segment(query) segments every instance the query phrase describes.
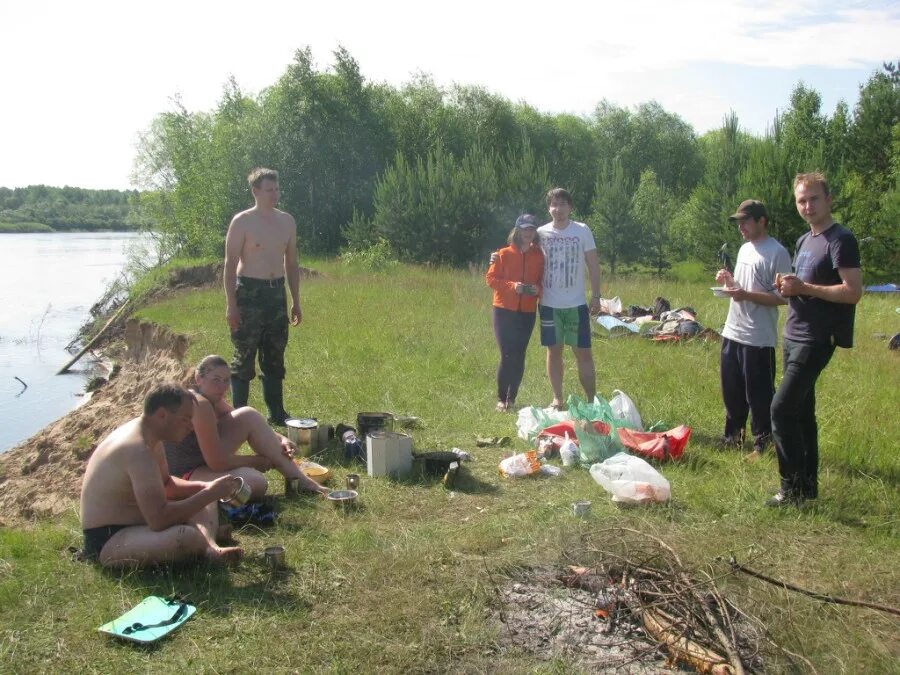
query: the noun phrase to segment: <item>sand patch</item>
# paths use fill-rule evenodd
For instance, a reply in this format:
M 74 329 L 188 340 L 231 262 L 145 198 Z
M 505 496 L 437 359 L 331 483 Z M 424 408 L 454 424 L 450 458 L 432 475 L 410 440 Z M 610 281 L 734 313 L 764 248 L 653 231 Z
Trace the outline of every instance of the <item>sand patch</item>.
M 55 517 L 69 511 L 77 512 L 80 494 L 81 480 L 87 460 L 102 439 L 119 425 L 140 414 L 143 398 L 152 386 L 163 381 L 183 381 L 189 371 L 182 361 L 187 347 L 187 339 L 163 327 L 131 319 L 126 325 L 124 346 L 117 350 L 125 353 L 118 373 L 94 392 L 88 401 L 22 443 L 0 455 L 0 510 L 5 525 L 22 525 L 34 519 Z

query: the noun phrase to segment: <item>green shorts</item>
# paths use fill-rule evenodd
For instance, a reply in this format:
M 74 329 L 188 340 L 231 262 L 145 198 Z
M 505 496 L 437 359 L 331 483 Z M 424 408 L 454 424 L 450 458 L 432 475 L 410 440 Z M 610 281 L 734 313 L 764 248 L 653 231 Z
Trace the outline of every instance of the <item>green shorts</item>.
M 541 344 L 546 347 L 564 344 L 580 348 L 591 348 L 590 319 L 587 304 L 576 307 L 558 309 L 541 305 L 539 309 L 540 315 L 540 328 Z

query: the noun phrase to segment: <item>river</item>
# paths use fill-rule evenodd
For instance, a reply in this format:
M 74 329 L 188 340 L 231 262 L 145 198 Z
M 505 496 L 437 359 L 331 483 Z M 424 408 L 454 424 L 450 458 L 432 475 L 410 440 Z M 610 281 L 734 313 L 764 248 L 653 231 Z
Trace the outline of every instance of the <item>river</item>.
M 123 270 L 130 247 L 140 242 L 141 235 L 130 233 L 41 233 L 37 234 L 0 234 L 0 384 L 0 453 L 28 438 L 75 407 L 81 399 L 86 381 L 96 366 L 88 354 L 73 367 L 70 374 L 60 376 L 54 375 L 72 356 L 65 348 L 89 316 L 91 307 Z

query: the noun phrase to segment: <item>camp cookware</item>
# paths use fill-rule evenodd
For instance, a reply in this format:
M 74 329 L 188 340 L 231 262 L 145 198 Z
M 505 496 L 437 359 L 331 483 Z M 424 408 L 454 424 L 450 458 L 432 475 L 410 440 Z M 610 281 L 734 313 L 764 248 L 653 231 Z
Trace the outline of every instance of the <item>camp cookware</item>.
M 268 567 L 273 571 L 283 568 L 285 564 L 285 548 L 279 545 L 267 547 L 264 551 L 264 556 Z
M 582 518 L 586 517 L 590 510 L 592 503 L 590 500 L 580 500 L 572 503 L 573 511 L 573 515 Z
M 459 462 L 460 457 L 457 453 L 449 451 L 435 451 L 416 454 L 415 459 L 421 462 L 422 470 L 425 475 L 434 476 L 444 476 L 447 472 L 453 462 Z
M 234 507 L 238 507 L 242 506 L 248 502 L 251 494 L 251 488 L 241 477 L 237 477 L 238 482 L 239 480 L 238 486 L 230 496 L 219 501 L 222 503 Z
M 358 497 L 358 492 L 354 490 L 338 490 L 329 492 L 325 497 L 336 506 L 341 507 L 348 507 L 353 506 L 356 504 Z
M 346 477 L 346 486 L 348 490 L 357 490 L 359 485 L 360 475 L 353 473 L 355 474 L 348 474 Z
M 394 419 L 392 414 L 387 412 L 360 412 L 357 416 L 357 420 L 358 438 L 365 439 L 367 435 L 373 431 L 391 431 L 393 428 L 393 423 Z

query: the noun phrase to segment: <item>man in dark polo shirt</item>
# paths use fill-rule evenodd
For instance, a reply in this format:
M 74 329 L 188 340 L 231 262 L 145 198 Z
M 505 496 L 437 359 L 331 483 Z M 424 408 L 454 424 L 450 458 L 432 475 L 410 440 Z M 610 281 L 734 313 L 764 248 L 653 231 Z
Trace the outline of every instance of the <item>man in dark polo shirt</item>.
M 810 225 L 810 231 L 798 238 L 793 263 L 794 273 L 782 276 L 779 291 L 790 302 L 783 334 L 783 378 L 772 402 L 771 416 L 782 487 L 766 504 L 775 507 L 798 504 L 817 497 L 818 456 L 817 425 L 815 410 L 815 387 L 817 379 L 829 362 L 836 347 L 852 348 L 855 308 L 862 295 L 860 258 L 857 240 L 851 232 L 833 220 L 831 212 L 832 198 L 824 174 L 815 172 L 796 175 L 794 183 L 794 197 L 799 214 Z

